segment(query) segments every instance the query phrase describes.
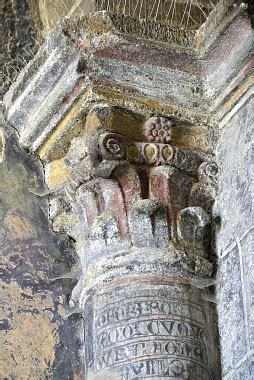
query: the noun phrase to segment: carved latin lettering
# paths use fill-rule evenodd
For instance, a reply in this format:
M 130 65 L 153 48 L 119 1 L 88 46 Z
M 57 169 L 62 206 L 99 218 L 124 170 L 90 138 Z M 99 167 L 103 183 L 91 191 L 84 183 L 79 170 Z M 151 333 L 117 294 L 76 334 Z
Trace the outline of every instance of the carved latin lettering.
M 185 321 L 185 322 L 174 320 L 153 320 L 149 321 L 143 321 L 132 323 L 130 323 L 125 326 L 118 326 L 109 329 L 98 334 L 97 339 L 97 344 L 106 347 L 117 342 L 122 342 L 133 338 L 151 336 L 166 336 L 189 337 L 195 339 L 204 339 L 204 333 L 203 328 L 192 324 Z
M 189 309 L 194 307 L 195 315 L 193 312 L 192 314 L 197 316 L 197 321 L 201 321 L 203 318 L 202 311 L 197 308 L 197 306 L 188 305 L 183 303 L 180 303 L 175 300 L 171 301 L 172 300 L 166 301 L 138 301 L 127 304 L 121 307 L 117 306 L 103 311 L 98 317 L 96 321 L 96 327 L 99 328 L 105 327 L 116 323 L 134 318 L 156 315 L 167 315 L 165 316 L 173 315 L 188 318 L 190 312 Z
M 188 343 L 184 343 L 173 340 L 171 341 L 165 340 L 167 341 L 150 342 L 148 341 L 135 343 L 133 344 L 110 348 L 104 351 L 97 350 L 97 360 L 99 369 L 110 367 L 112 365 L 127 361 L 130 362 L 138 358 L 147 357 L 166 356 L 175 357 L 182 360 L 191 360 L 198 363 L 207 364 L 207 355 L 204 346 L 196 345 Z

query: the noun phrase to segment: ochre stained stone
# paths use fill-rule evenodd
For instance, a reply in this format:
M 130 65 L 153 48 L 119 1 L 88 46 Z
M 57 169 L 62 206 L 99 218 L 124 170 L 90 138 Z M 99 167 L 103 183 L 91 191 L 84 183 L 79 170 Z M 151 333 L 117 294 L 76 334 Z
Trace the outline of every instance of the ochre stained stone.
M 143 134 L 142 130 L 143 120 L 144 119 L 135 117 L 132 113 L 129 113 L 124 110 L 121 110 L 117 108 L 112 108 L 108 106 L 103 106 L 93 110 L 87 115 L 86 124 L 86 133 L 92 133 L 97 130 L 102 128 L 108 130 L 128 136 L 134 139 L 140 140 Z
M 144 153 L 146 157 L 148 160 L 149 161 L 153 159 L 156 154 L 157 153 L 154 145 L 152 144 L 146 144 L 144 148 Z
M 8 239 L 13 239 L 20 238 L 20 239 L 24 238 L 28 238 L 33 236 L 33 232 L 32 227 L 29 223 L 28 221 L 23 218 L 18 214 L 14 212 L 7 212 L 3 222 L 5 225 Z
M 49 189 L 57 189 L 64 185 L 67 181 L 70 173 L 68 166 L 64 163 L 64 158 L 61 158 L 61 159 L 50 162 L 46 167 L 46 172 L 45 172 L 47 183 Z
M 53 131 L 43 143 L 38 150 L 39 157 L 45 161 L 49 161 L 56 160 L 61 158 L 65 155 L 69 148 L 71 141 L 74 137 L 79 135 L 84 128 L 85 124 L 85 115 L 84 111 L 85 105 L 85 96 L 80 98 L 77 102 L 71 109 L 68 114 L 64 117 Z
M 126 153 L 128 158 L 133 160 L 139 162 L 140 158 L 141 158 L 140 149 L 134 144 L 130 144 L 132 145 L 127 145 L 126 148 Z
M 54 306 L 51 292 L 44 291 L 34 295 L 31 288 L 22 289 L 17 283 L 13 282 L 10 284 L 6 284 L 2 292 L 1 296 L 4 306 L 0 313 L 2 321 L 11 314 L 14 316 L 9 318 L 9 327 L 4 336 L 4 348 L 2 352 L 0 372 L 0 377 L 3 378 L 12 373 L 16 377 L 20 379 L 41 379 L 51 375 L 51 367 L 55 358 L 55 348 L 59 341 L 59 336 L 57 333 L 57 322 L 52 321 L 53 314 L 49 312 Z M 48 309 L 48 314 L 44 311 Z

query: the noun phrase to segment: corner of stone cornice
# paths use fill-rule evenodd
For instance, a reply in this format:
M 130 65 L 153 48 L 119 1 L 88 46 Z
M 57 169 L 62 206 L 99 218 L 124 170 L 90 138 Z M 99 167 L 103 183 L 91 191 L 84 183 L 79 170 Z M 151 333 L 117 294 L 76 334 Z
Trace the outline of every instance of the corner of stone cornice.
M 195 31 L 182 28 L 173 27 L 159 22 L 143 19 L 139 19 L 130 16 L 117 14 L 106 11 L 101 11 L 85 15 L 86 16 L 65 18 L 62 27 L 63 33 L 69 37 L 73 41 L 77 42 L 86 36 L 93 36 L 98 37 L 104 34 L 108 35 L 111 34 L 119 37 L 122 41 L 130 39 L 136 42 L 167 49 L 174 49 L 177 47 L 181 50 L 194 48 Z

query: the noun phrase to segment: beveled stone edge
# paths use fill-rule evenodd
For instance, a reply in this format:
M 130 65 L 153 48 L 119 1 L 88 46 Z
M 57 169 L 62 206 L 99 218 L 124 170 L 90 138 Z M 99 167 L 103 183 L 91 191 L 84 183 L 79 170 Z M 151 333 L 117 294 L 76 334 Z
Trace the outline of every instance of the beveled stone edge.
M 95 34 L 99 35 L 105 33 L 121 34 L 126 37 L 130 37 L 144 41 L 148 43 L 156 43 L 163 44 L 163 46 L 168 47 L 174 44 L 179 47 L 183 47 L 190 49 L 194 43 L 196 31 L 173 27 L 154 21 L 137 19 L 131 16 L 115 14 L 107 11 L 101 11 L 78 17 L 66 17 L 63 19 L 62 28 L 63 33 L 71 38 L 77 37 L 77 31 L 82 29 L 82 33 Z
M 227 26 L 230 23 L 240 14 L 243 13 L 247 10 L 247 4 L 243 2 L 238 4 L 235 3 L 234 0 L 220 0 L 216 5 L 212 11 L 208 16 L 206 20 L 196 32 L 195 40 L 195 44 L 197 52 L 202 56 L 216 40 Z
M 194 30 L 169 26 L 169 25 L 156 21 L 142 19 L 138 19 L 132 16 L 116 14 L 106 11 L 100 11 L 77 17 L 65 17 L 63 20 L 62 29 L 65 34 L 73 37 L 75 33 L 80 27 L 86 33 L 92 33 L 101 34 L 110 32 L 123 35 L 128 38 L 132 38 L 141 40 L 146 43 L 153 44 L 166 49 L 179 49 L 202 55 L 219 36 L 228 24 L 236 17 L 247 10 L 247 3 L 236 4 L 233 0 L 220 0 L 216 5 L 203 24 L 198 29 Z

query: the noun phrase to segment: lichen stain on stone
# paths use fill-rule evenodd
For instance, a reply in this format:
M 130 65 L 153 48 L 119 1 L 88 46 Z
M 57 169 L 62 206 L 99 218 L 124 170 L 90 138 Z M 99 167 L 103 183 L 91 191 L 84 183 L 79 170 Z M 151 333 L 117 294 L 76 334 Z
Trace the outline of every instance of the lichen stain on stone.
M 59 339 L 57 332 L 58 327 L 56 322 L 52 322 L 53 313 L 46 312 L 55 308 L 52 299 L 52 295 L 44 290 L 38 294 L 33 294 L 32 289 L 27 287 L 23 289 L 13 282 L 11 285 L 4 284 L 2 297 L 4 306 L 0 313 L 1 318 L 7 318 L 9 323 L 9 329 L 4 332 L 2 338 L 2 362 L 0 368 L 0 378 L 11 376 L 20 379 L 38 379 L 51 378 L 51 368 L 55 358 L 55 348 L 58 343 Z
M 6 155 L 5 160 L 0 166 L 0 191 L 1 195 L 0 214 L 0 250 L 2 254 L 1 261 L 3 274 L 0 290 L 0 296 L 3 306 L 0 311 L 1 346 L 0 353 L 0 379 L 14 379 L 19 380 L 36 379 L 53 379 L 55 369 L 58 364 L 63 374 L 70 373 L 69 362 L 73 359 L 71 355 L 75 352 L 74 339 L 68 329 L 74 329 L 65 316 L 64 307 L 66 299 L 62 289 L 62 282 L 51 280 L 67 270 L 65 264 L 60 265 L 54 257 L 60 255 L 58 242 L 52 233 L 47 216 L 47 203 L 45 197 L 35 195 L 44 189 L 42 183 L 43 173 L 41 164 L 21 149 L 18 145 L 14 133 L 6 127 Z
M 7 232 L 7 237 L 8 239 L 12 239 L 21 238 L 19 239 L 32 237 L 33 234 L 32 227 L 27 220 L 23 219 L 22 217 L 15 213 L 12 213 L 8 212 L 4 219 L 4 224 L 6 228 Z
M 23 164 L 13 164 L 11 169 L 11 171 L 7 165 L 3 164 L 1 172 L 0 184 L 0 188 L 4 191 L 5 196 L 4 201 L 4 206 L 5 210 L 13 209 L 19 209 L 26 201 L 27 195 L 24 190 L 31 181 L 31 177 L 29 178 L 28 174 Z

